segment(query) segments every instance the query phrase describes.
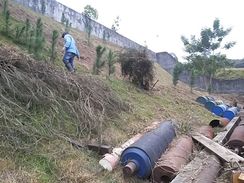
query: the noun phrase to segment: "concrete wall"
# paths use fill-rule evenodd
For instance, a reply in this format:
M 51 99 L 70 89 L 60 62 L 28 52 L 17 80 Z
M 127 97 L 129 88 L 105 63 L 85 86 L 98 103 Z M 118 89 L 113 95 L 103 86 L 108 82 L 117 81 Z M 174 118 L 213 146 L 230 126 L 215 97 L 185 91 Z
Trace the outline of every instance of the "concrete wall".
M 213 92 L 216 93 L 239 93 L 244 94 L 244 79 L 225 80 L 215 79 L 213 79 Z M 195 80 L 194 88 L 195 87 L 200 88 L 205 90 L 206 88 L 203 77 L 197 77 Z M 190 79 L 189 75 L 185 72 L 180 75 L 180 80 L 188 84 L 190 84 Z
M 159 52 L 161 53 L 157 53 L 156 55 L 157 61 L 158 64 L 159 62 L 159 65 L 171 74 L 173 74 L 173 72 L 174 68 L 177 63 L 177 59 L 167 52 Z
M 41 13 L 52 18 L 57 21 L 60 22 L 62 17 L 62 13 L 64 13 L 65 17 L 69 20 L 70 23 L 72 23 L 72 27 L 84 31 L 84 24 L 82 20 L 84 18 L 81 13 L 79 13 L 54 0 L 12 0 L 16 2 L 18 2 L 17 3 L 29 8 L 36 12 Z M 107 41 L 111 42 L 125 48 L 131 48 L 139 50 L 143 50 L 144 48 L 145 47 L 125 37 L 110 29 L 95 21 L 92 21 L 92 24 L 93 30 L 91 34 L 101 39 L 103 39 L 105 36 Z M 156 53 L 148 49 L 147 48 L 147 53 L 150 59 L 156 61 Z M 43 5 L 45 5 L 45 12 L 42 12 Z

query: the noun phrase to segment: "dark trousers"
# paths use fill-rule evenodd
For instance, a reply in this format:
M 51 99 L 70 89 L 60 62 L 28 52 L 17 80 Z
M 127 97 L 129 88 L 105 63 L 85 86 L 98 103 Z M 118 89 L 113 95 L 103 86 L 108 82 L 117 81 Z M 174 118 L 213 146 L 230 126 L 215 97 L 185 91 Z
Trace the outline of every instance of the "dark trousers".
M 73 53 L 69 52 L 65 52 L 63 59 L 63 61 L 66 67 L 70 72 L 74 72 L 75 69 L 74 64 L 74 57 L 77 56 Z

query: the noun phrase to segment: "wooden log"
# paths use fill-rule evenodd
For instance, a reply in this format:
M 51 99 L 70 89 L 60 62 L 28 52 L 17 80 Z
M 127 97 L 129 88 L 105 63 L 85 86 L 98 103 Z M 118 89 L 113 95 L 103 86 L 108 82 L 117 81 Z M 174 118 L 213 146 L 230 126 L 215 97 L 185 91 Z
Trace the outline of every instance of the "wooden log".
M 192 161 L 185 166 L 171 183 L 191 183 L 195 182 L 200 183 L 210 183 L 214 181 L 217 176 L 217 173 L 220 168 L 221 164 L 220 161 L 215 155 L 211 154 L 206 150 L 202 150 Z M 224 144 L 228 139 L 236 126 L 238 125 L 240 121 L 240 117 L 234 117 L 225 128 L 223 132 L 220 133 L 212 140 L 220 144 Z M 204 176 L 207 175 L 201 172 L 209 172 L 209 175 L 215 175 L 213 176 Z M 211 166 L 208 165 L 213 165 Z

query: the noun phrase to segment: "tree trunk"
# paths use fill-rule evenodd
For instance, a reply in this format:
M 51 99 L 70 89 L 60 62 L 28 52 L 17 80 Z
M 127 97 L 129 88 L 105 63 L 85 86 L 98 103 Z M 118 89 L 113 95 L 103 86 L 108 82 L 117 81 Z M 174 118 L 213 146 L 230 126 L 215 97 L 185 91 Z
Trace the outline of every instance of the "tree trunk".
M 212 92 L 212 79 L 213 79 L 212 75 L 210 75 L 209 80 L 208 89 L 208 93 L 211 94 Z

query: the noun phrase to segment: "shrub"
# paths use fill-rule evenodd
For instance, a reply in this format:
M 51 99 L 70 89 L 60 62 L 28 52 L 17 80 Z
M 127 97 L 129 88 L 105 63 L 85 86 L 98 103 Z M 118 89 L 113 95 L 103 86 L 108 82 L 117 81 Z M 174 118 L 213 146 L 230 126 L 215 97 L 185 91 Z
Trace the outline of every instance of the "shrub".
M 178 62 L 175 66 L 173 72 L 173 82 L 174 86 L 176 86 L 178 82 L 180 74 L 181 74 L 184 68 L 182 67 L 184 67 L 182 63 Z
M 102 57 L 104 53 L 106 50 L 106 48 L 99 45 L 96 47 L 96 58 L 95 62 L 93 66 L 93 74 L 97 75 L 99 74 L 101 69 L 104 65 L 105 64 L 105 60 L 102 60 Z
M 141 52 L 136 50 L 128 50 L 120 55 L 119 57 L 119 61 L 121 64 L 121 71 L 123 76 L 128 78 L 131 82 L 141 88 L 146 89 L 144 90 L 149 90 L 150 86 L 151 85 L 154 78 L 154 74 L 153 65 L 152 61 L 149 60 L 145 52 Z

